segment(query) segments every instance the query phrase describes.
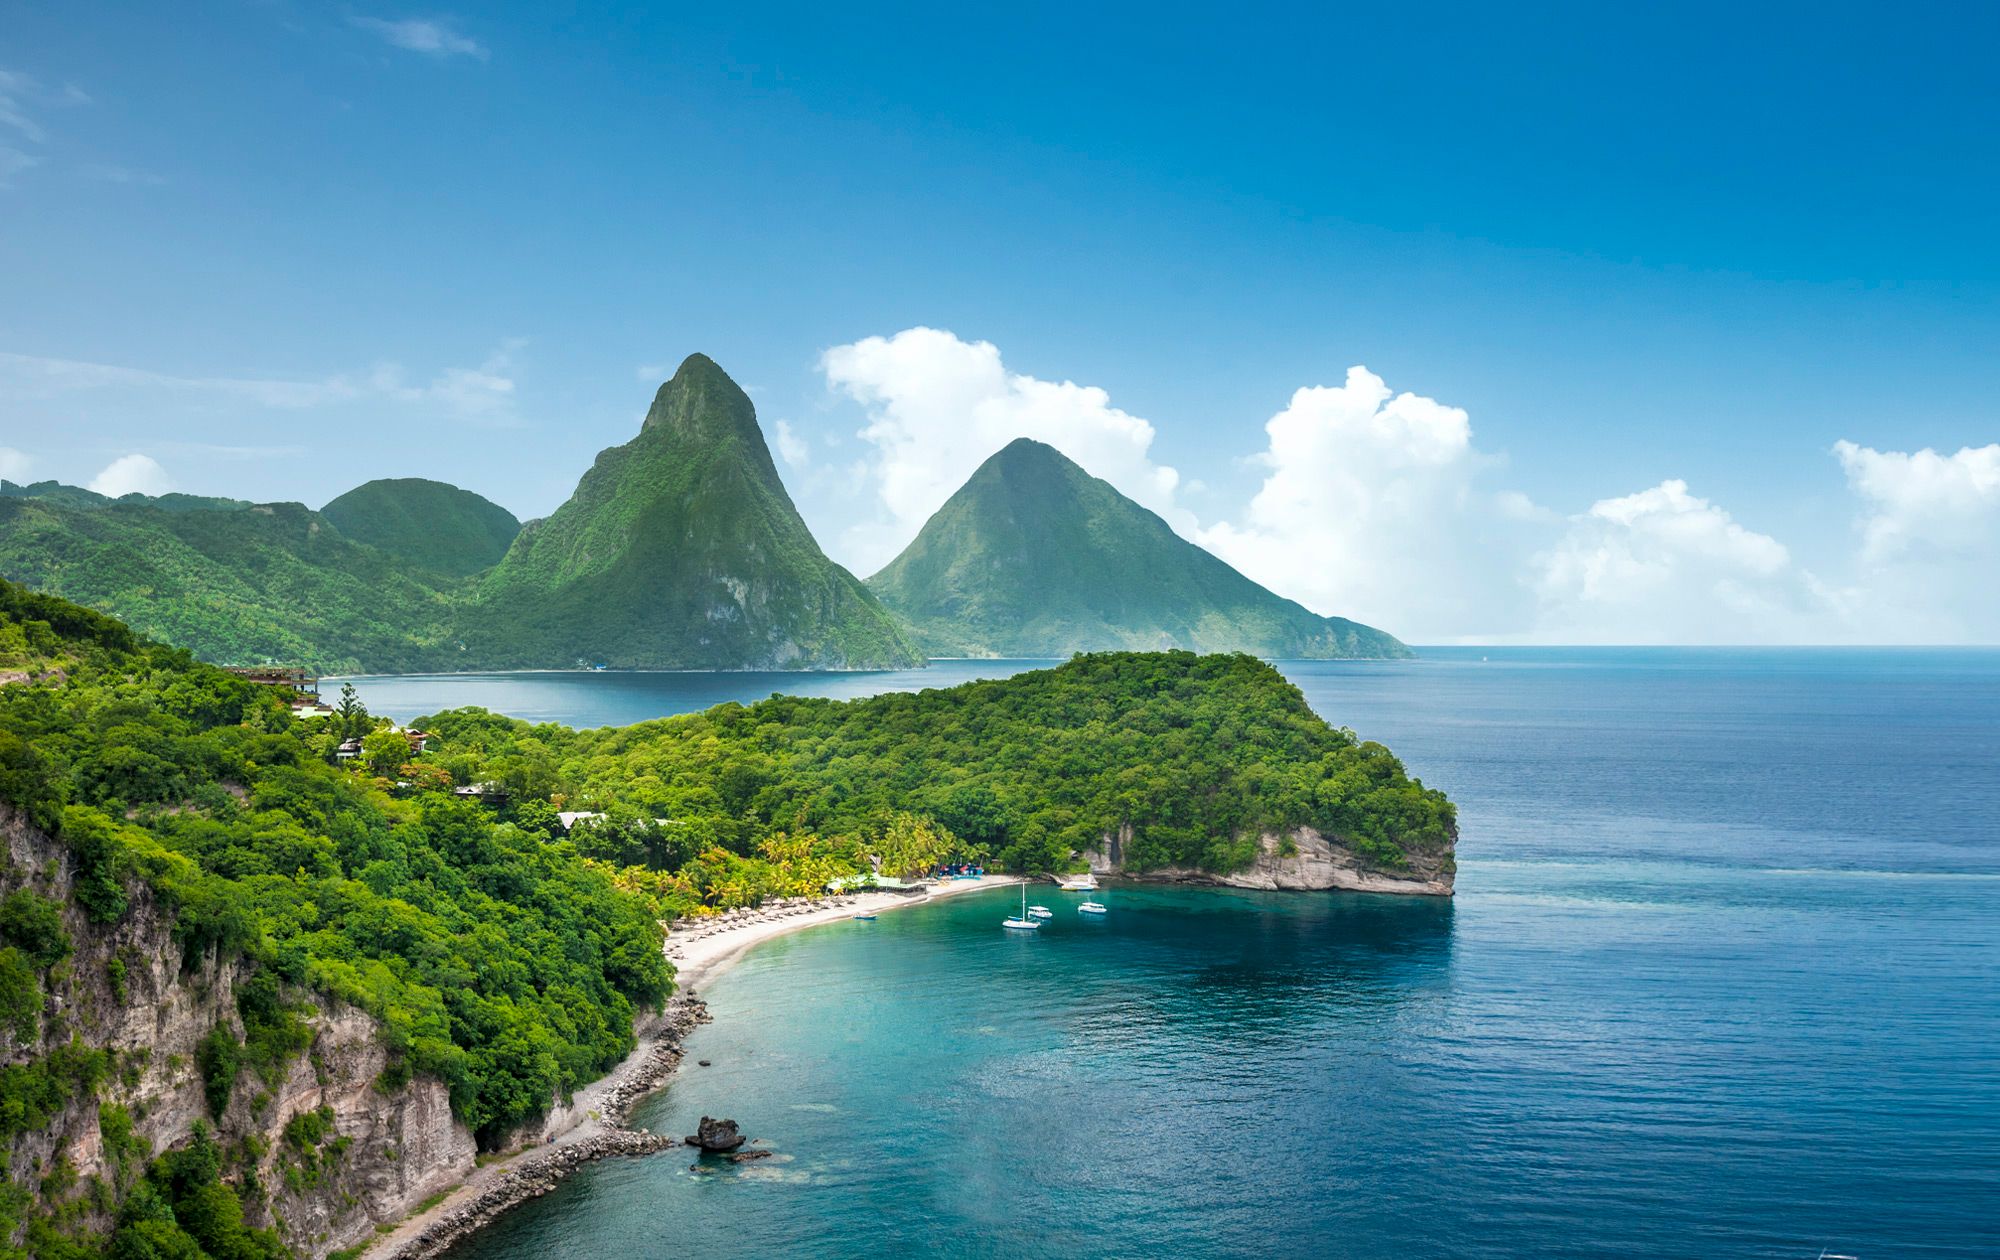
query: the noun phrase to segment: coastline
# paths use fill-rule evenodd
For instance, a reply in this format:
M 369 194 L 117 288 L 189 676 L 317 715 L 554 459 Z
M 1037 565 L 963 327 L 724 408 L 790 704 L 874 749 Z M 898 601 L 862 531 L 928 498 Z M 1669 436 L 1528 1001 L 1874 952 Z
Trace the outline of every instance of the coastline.
M 567 1174 L 599 1158 L 653 1153 L 679 1144 L 678 1139 L 627 1125 L 632 1108 L 670 1081 L 679 1067 L 684 1038 L 709 1017 L 695 987 L 719 975 L 758 944 L 778 936 L 852 917 L 855 913 L 881 913 L 940 899 L 1027 882 L 1017 875 L 994 875 L 975 880 L 947 880 L 923 897 L 878 891 L 791 902 L 694 921 L 686 931 L 670 931 L 663 949 L 676 971 L 676 991 L 660 1015 L 643 1026 L 633 1051 L 607 1074 L 575 1092 L 569 1104 L 555 1109 L 544 1119 L 537 1142 L 477 1167 L 453 1189 L 378 1234 L 361 1249 L 370 1260 L 431 1260 L 515 1206 L 553 1190 Z

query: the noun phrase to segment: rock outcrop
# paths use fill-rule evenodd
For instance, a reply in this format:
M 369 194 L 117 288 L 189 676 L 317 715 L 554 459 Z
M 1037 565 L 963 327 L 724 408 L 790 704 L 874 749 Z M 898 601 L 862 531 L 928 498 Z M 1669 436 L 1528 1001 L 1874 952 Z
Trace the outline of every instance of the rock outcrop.
M 220 1024 L 241 1035 L 235 995 L 247 972 L 240 960 L 209 951 L 186 957 L 172 935 L 176 914 L 140 882 L 129 886 L 129 908 L 114 924 L 92 924 L 70 898 L 74 874 L 67 849 L 0 804 L 0 830 L 8 860 L 0 876 L 0 895 L 25 887 L 61 903 L 72 955 L 49 975 L 39 1036 L 23 1042 L 12 1030 L 0 1035 L 0 1062 L 13 1065 L 42 1057 L 73 1036 L 89 1048 L 111 1052 L 113 1065 L 96 1094 L 74 1099 L 42 1127 L 20 1134 L 5 1150 L 7 1175 L 28 1190 L 38 1170 L 73 1168 L 79 1195 L 74 1210 L 99 1229 L 112 1222 L 82 1189 L 119 1173 L 104 1146 L 99 1118 L 105 1106 L 122 1106 L 132 1119 L 134 1133 L 158 1153 L 187 1143 L 197 1123 L 209 1123 L 220 1141 L 255 1150 L 255 1178 L 268 1197 L 248 1214 L 253 1224 L 275 1226 L 286 1243 L 303 1256 L 317 1256 L 355 1244 L 434 1193 L 457 1183 L 474 1165 L 474 1136 L 453 1116 L 445 1083 L 421 1076 L 387 1091 L 380 1085 L 388 1060 L 376 1023 L 365 1011 L 313 994 L 296 994 L 312 1043 L 272 1080 L 242 1070 L 220 1115 L 211 1116 L 198 1063 L 197 1044 Z M 286 1131 L 296 1117 L 328 1122 Z M 300 1130 L 322 1135 L 302 1145 Z
M 1254 889 L 1337 890 L 1410 895 L 1450 896 L 1453 892 L 1454 866 L 1449 853 L 1431 862 L 1415 863 L 1402 869 L 1369 865 L 1357 854 L 1311 827 L 1298 827 L 1282 834 L 1267 832 L 1259 836 L 1256 856 L 1249 866 L 1226 874 L 1180 867 L 1133 870 L 1124 865 L 1124 852 L 1132 837 L 1129 828 L 1105 836 L 1102 846 L 1082 854 L 1094 874 L 1113 875 L 1144 881 L 1198 884 Z
M 696 1134 L 688 1136 L 685 1140 L 687 1145 L 712 1153 L 723 1153 L 733 1151 L 742 1146 L 746 1140 L 735 1120 L 719 1119 L 703 1116 L 699 1121 Z

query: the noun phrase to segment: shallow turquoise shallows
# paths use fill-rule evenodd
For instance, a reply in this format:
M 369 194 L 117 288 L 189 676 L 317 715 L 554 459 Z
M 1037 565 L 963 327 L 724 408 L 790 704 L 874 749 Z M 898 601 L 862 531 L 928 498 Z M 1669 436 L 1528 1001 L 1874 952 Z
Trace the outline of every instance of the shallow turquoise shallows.
M 1448 901 L 1110 887 L 1108 917 L 1090 921 L 1053 889 L 1036 894 L 1057 916 L 1032 937 L 1000 930 L 1017 899 L 998 892 L 816 929 L 762 945 L 706 991 L 717 1022 L 697 1033 L 685 1072 L 637 1118 L 678 1135 L 703 1113 L 733 1117 L 780 1154 L 768 1162 L 691 1172 L 686 1151 L 595 1166 L 459 1247 L 453 1260 L 751 1255 L 1525 1257 L 1814 1257 L 1824 1246 L 1870 1259 L 2000 1255 L 2000 652 L 1481 651 L 1432 651 L 1414 663 L 1281 665 L 1325 717 L 1385 742 L 1461 803 L 1460 896 Z M 538 715 L 591 725 L 604 676 Z M 469 681 L 449 703 L 486 703 Z M 648 701 L 673 711 L 652 675 Z

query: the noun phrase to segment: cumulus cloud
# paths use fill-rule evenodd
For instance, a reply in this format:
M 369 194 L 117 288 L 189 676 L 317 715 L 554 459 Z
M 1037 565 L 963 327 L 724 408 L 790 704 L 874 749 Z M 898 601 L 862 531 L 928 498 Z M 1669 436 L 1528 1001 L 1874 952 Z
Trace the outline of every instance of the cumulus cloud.
M 24 480 L 33 462 L 29 456 L 19 450 L 8 447 L 0 447 L 0 477 L 9 480 Z
M 128 494 L 160 495 L 172 490 L 172 483 L 162 466 L 142 453 L 131 453 L 118 458 L 105 467 L 87 486 L 93 492 L 115 498 Z
M 871 571 L 894 555 L 985 459 L 1017 437 L 1044 441 L 1188 533 L 1194 528 L 1194 519 L 1174 502 L 1180 474 L 1150 459 L 1154 425 L 1113 406 L 1105 390 L 1064 381 L 1048 381 L 1007 370 L 997 347 L 986 341 L 968 342 L 945 330 L 917 327 L 886 337 L 871 337 L 825 351 L 820 366 L 830 385 L 864 406 L 868 420 L 859 435 L 876 449 L 864 476 L 883 510 L 877 520 L 851 528 L 845 541 L 861 572 Z
M 1861 524 L 1865 558 L 1873 563 L 1891 560 L 1914 551 L 1951 554 L 1990 547 L 2000 512 L 2000 444 L 1964 448 L 1947 457 L 1927 448 L 1914 453 L 1876 450 L 1843 440 L 1833 448 L 1853 491 L 1863 499 L 1867 511 Z
M 1856 526 L 1859 538 L 1858 586 L 1865 596 L 1859 610 L 1872 638 L 1884 641 L 1990 642 L 2000 638 L 2000 592 L 1992 578 L 2000 569 L 2000 444 L 1963 448 L 1948 457 L 1928 448 L 1916 452 L 1884 451 L 1841 440 L 1833 450 L 1861 507 Z
M 1258 582 L 1323 614 L 1355 617 L 1416 641 L 1711 643 L 1812 642 L 1994 642 L 2000 633 L 2000 444 L 1943 453 L 1880 451 L 1844 441 L 1833 447 L 1856 501 L 1856 540 L 1807 566 L 1787 545 L 1671 475 L 1648 487 L 1557 511 L 1504 484 L 1506 461 L 1481 447 L 1466 409 L 1396 389 L 1363 366 L 1350 367 L 1341 384 L 1301 387 L 1264 426 L 1265 446 L 1246 460 L 1262 477 L 1249 499 L 1200 523 L 1176 496 L 1189 487 L 1150 457 L 1154 426 L 1113 406 L 1104 390 L 1008 372 L 996 347 L 925 327 L 830 349 L 821 365 L 831 385 L 863 406 L 872 456 L 842 473 L 879 504 L 875 518 L 847 531 L 845 551 L 872 566 L 890 558 L 990 452 L 1021 435 L 1050 442 Z
M 462 33 L 449 20 L 412 18 L 392 20 L 366 16 L 353 16 L 349 20 L 356 27 L 372 34 L 395 47 L 439 58 L 467 56 L 483 61 L 489 57 L 488 49 L 478 41 Z
M 1522 617 L 1528 595 L 1515 575 L 1516 560 L 1528 544 L 1524 531 L 1549 515 L 1522 495 L 1487 485 L 1500 462 L 1476 449 L 1468 412 L 1413 393 L 1395 393 L 1377 374 L 1355 365 L 1339 386 L 1301 387 L 1265 426 L 1267 446 L 1252 459 L 1266 477 L 1239 517 L 1199 531 L 1199 540 L 1251 578 L 1324 614 L 1354 617 L 1417 638 L 1499 633 Z
M 1830 593 L 1809 573 L 1797 568 L 1788 549 L 1774 538 L 1742 526 L 1723 508 L 1690 492 L 1685 480 L 1671 479 L 1634 494 L 1601 500 L 1570 522 L 1557 544 L 1533 558 L 1533 578 L 1541 606 L 1533 638 L 1560 642 L 1715 643 L 1790 641 L 1825 638 L 1832 631 Z

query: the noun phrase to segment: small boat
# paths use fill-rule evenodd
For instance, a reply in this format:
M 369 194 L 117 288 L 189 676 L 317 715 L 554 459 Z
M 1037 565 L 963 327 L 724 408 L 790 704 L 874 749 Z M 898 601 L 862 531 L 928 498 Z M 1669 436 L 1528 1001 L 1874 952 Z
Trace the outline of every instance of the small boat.
M 1020 931 L 1031 931 L 1038 930 L 1040 924 L 1038 920 L 1030 917 L 1025 900 L 1025 884 L 1022 884 L 1022 908 L 1019 916 L 1005 919 L 1002 926 L 1006 929 Z
M 1082 875 L 1063 877 L 1059 882 L 1059 891 L 1070 892 L 1086 892 L 1095 891 L 1098 886 L 1093 875 L 1087 873 Z
M 1102 916 L 1108 914 L 1108 907 L 1102 903 L 1090 899 L 1078 905 L 1077 909 L 1080 914 L 1096 916 Z
M 1053 912 L 1045 906 L 1037 905 L 1032 905 L 1027 908 L 1026 913 L 1028 917 L 1038 920 L 1045 920 L 1053 918 Z
M 858 921 L 875 921 L 877 918 L 877 914 L 872 912 L 856 913 L 851 917 Z

